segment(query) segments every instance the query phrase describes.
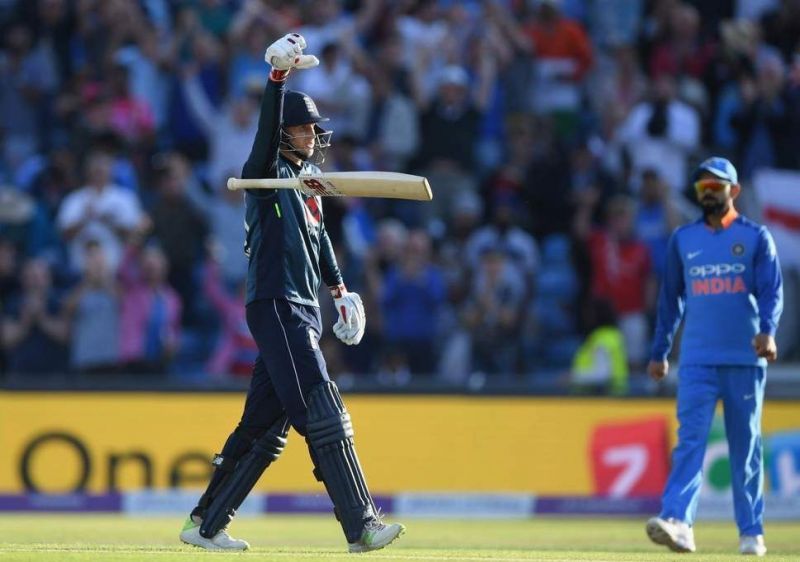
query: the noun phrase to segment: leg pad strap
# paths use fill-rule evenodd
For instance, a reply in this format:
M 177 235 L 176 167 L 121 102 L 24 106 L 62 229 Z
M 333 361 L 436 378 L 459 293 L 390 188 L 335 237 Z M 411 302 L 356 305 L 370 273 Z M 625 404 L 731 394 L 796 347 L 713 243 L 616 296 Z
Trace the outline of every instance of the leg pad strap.
M 278 459 L 286 444 L 288 432 L 288 421 L 285 414 L 257 440 L 253 444 L 251 450 L 241 458 L 229 476 L 222 485 L 207 510 L 200 528 L 200 535 L 206 538 L 212 538 L 222 529 L 229 524 L 236 511 L 255 485 L 259 478 L 270 464 Z
M 348 542 L 355 542 L 359 540 L 364 528 L 364 522 L 375 517 L 374 506 L 354 447 L 352 422 L 334 382 L 327 381 L 312 388 L 307 400 L 308 408 L 307 437 L 317 462 L 317 470 L 320 474 L 333 503 Z

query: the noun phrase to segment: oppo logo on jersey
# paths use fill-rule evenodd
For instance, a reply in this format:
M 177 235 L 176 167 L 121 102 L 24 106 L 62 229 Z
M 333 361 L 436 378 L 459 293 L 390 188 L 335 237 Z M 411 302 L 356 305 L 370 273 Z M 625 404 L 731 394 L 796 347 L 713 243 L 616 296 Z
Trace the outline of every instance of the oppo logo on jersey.
M 689 269 L 689 276 L 694 277 L 700 277 L 700 279 L 693 279 L 691 284 L 692 294 L 696 296 L 744 293 L 748 291 L 742 275 L 746 270 L 746 266 L 741 263 L 722 263 L 720 264 L 708 264 L 695 266 Z
M 744 273 L 746 269 L 745 265 L 741 263 L 721 263 L 719 264 L 709 264 L 694 266 L 689 269 L 689 275 L 692 277 L 718 277 L 723 275 L 738 274 Z

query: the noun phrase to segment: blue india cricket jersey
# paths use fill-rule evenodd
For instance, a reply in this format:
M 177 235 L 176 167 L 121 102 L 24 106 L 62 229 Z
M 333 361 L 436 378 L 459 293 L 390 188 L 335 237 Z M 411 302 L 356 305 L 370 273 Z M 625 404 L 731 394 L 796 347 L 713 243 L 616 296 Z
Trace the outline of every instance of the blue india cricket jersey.
M 658 317 L 652 353 L 653 360 L 662 360 L 668 356 L 681 317 L 685 320 L 680 352 L 681 365 L 766 365 L 765 359 L 757 357 L 751 343 L 757 333 L 775 334 L 783 306 L 782 279 L 774 242 L 767 228 L 732 212 L 724 228 L 715 231 L 702 220 L 677 228 L 670 238 L 665 271 L 658 303 Z

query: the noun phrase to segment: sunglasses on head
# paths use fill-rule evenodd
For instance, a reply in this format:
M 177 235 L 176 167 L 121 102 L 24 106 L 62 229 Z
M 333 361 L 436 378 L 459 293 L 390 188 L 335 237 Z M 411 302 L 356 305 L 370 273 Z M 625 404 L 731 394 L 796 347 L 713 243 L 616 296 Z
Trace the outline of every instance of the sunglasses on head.
M 695 190 L 698 192 L 712 191 L 713 192 L 723 192 L 727 187 L 731 186 L 731 182 L 719 179 L 708 178 L 700 180 L 694 183 Z

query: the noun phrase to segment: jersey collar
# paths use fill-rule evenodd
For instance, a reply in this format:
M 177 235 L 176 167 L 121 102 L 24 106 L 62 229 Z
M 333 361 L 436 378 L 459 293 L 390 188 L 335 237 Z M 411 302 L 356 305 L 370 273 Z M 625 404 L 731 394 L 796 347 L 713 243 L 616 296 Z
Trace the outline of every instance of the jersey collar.
M 738 212 L 732 204 L 728 211 L 722 218 L 721 222 L 722 230 L 728 229 L 739 216 Z M 705 220 L 703 222 L 708 229 L 714 230 Z

